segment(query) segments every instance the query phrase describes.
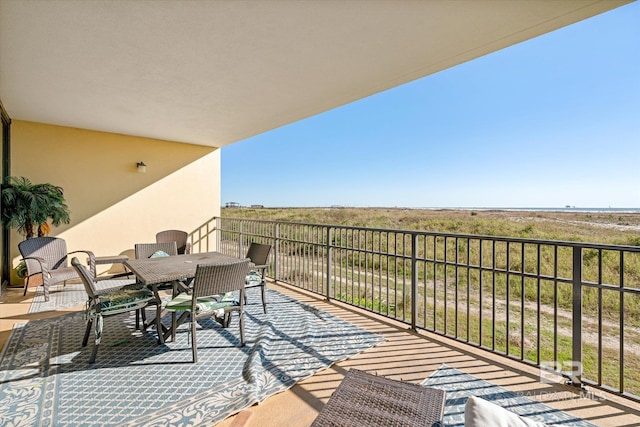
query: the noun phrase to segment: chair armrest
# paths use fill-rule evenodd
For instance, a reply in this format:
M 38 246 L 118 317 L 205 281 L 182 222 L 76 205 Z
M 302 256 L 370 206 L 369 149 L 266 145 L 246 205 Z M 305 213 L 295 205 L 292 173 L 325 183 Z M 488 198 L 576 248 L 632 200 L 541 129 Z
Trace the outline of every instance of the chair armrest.
M 95 256 L 93 252 L 89 250 L 78 250 L 67 253 L 67 256 L 76 253 L 84 253 L 87 255 L 89 268 L 94 278 L 96 277 L 96 265 Z
M 27 269 L 27 276 L 29 276 L 40 273 L 44 275 L 48 273 L 49 269 L 47 264 L 44 258 L 38 257 L 25 257 L 20 260 L 25 262 Z M 34 261 L 38 264 L 33 263 L 28 261 Z
M 254 265 L 252 269 L 252 270 L 257 271 L 259 270 L 262 277 L 264 279 L 266 268 L 267 270 L 268 265 Z

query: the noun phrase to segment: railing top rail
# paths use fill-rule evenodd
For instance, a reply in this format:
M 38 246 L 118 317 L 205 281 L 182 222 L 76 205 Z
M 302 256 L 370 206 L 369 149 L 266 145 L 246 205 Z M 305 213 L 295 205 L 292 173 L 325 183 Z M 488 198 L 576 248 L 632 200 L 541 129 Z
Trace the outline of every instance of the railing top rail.
M 544 245 L 550 245 L 572 247 L 580 247 L 588 249 L 615 250 L 620 250 L 640 253 L 640 246 L 621 245 L 571 241 L 536 239 L 502 236 L 466 234 L 459 233 L 441 232 L 418 230 L 390 229 L 330 224 L 295 222 L 271 220 L 220 217 L 220 219 L 226 220 L 268 223 L 320 227 L 326 227 L 335 229 L 367 231 L 386 233 L 394 233 L 424 236 L 451 238 L 459 238 L 471 240 L 488 240 L 492 241 Z

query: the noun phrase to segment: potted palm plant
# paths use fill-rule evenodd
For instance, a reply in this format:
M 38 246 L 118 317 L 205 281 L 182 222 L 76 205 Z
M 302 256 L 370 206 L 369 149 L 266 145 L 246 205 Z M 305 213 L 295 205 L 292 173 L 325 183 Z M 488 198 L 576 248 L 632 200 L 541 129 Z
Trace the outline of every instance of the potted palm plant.
M 70 223 L 70 213 L 65 201 L 62 188 L 48 183 L 40 184 L 33 184 L 26 177 L 8 177 L 3 185 L 1 194 L 2 208 L 1 222 L 4 227 L 16 229 L 27 238 L 35 237 L 36 232 L 38 237 L 47 235 L 51 230 L 48 221 L 54 226 Z
M 62 188 L 48 183 L 40 184 L 34 184 L 28 179 L 24 177 L 7 177 L 1 191 L 2 211 L 0 218 L 1 224 L 7 228 L 14 228 L 28 239 L 36 236 L 40 237 L 45 236 L 51 231 L 50 225 L 57 226 L 70 223 L 70 213 L 65 201 Z M 24 262 L 16 267 L 16 275 L 24 277 L 25 269 Z

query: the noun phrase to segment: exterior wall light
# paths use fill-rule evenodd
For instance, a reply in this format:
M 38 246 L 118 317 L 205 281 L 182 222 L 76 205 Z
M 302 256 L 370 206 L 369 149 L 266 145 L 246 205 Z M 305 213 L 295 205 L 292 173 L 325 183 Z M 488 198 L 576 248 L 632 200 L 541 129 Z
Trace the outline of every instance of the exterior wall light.
M 142 162 L 137 162 L 137 169 L 139 173 L 146 173 L 146 165 L 145 163 L 141 161 Z

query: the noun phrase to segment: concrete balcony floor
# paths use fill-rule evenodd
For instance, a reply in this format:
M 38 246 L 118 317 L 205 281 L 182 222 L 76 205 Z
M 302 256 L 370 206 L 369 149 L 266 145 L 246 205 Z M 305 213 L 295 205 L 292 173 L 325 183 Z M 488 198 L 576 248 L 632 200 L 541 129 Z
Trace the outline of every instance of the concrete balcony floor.
M 336 364 L 299 383 L 291 389 L 273 396 L 221 422 L 217 426 L 226 427 L 280 426 L 297 427 L 309 426 L 322 408 L 349 369 L 354 368 L 411 382 L 419 383 L 443 363 L 513 391 L 526 393 L 540 401 L 601 426 L 640 426 L 640 412 L 638 403 L 606 393 L 604 402 L 582 398 L 570 387 L 540 383 L 538 369 L 428 332 L 416 333 L 409 331 L 406 325 L 336 302 L 328 302 L 316 295 L 283 285 L 269 283 L 270 287 L 385 337 L 387 341 L 350 359 Z M 55 316 L 83 309 L 80 307 L 47 313 L 27 314 L 34 293 L 32 288 L 23 298 L 22 289 L 10 288 L 0 300 L 0 347 L 4 346 L 15 323 Z

